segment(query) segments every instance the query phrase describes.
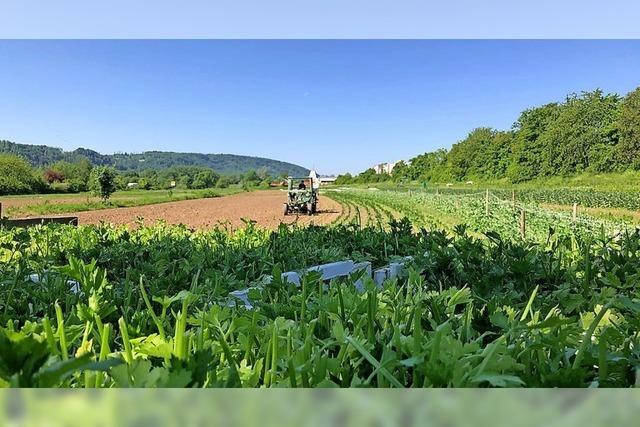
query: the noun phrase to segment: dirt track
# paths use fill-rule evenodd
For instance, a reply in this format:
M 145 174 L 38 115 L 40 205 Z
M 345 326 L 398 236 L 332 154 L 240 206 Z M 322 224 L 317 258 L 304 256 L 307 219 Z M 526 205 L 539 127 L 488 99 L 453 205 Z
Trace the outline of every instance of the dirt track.
M 236 228 L 244 225 L 242 218 L 255 220 L 260 226 L 272 229 L 276 228 L 281 222 L 291 223 L 296 221 L 300 224 L 328 224 L 337 218 L 341 212 L 341 207 L 337 202 L 321 196 L 319 200 L 318 214 L 311 216 L 297 215 L 282 216 L 282 207 L 287 193 L 279 191 L 256 191 L 217 198 L 190 200 L 127 208 L 108 209 L 70 214 L 79 216 L 80 224 L 95 224 L 102 221 L 117 224 L 135 224 L 137 217 L 142 217 L 147 224 L 163 219 L 168 223 L 177 224 L 181 223 L 194 228 L 208 228 L 222 224 Z

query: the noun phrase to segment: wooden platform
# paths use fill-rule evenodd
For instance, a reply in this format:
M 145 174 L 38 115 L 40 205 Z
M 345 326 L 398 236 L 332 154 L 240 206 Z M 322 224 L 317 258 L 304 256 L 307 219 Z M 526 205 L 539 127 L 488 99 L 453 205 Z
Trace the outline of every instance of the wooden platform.
M 79 221 L 77 216 L 68 216 L 64 217 L 41 217 L 27 218 L 5 219 L 0 220 L 0 224 L 5 227 L 13 228 L 16 227 L 29 227 L 39 225 L 55 223 L 60 224 L 65 224 L 74 226 L 78 226 Z

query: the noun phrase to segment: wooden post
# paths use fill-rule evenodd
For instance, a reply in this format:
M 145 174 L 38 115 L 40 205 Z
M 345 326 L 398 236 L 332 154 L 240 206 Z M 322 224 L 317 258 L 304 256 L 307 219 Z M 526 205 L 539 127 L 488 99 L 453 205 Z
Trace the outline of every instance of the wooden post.
M 524 210 L 525 209 L 521 209 L 520 220 L 520 232 L 522 239 L 525 239 L 526 235 L 526 214 Z
M 440 188 L 436 187 L 436 195 L 439 195 L 439 189 Z
M 573 203 L 572 217 L 572 221 L 575 222 L 577 218 L 578 208 L 578 207 L 577 203 Z
M 489 213 L 489 191 L 487 188 L 485 198 L 485 213 L 488 217 Z

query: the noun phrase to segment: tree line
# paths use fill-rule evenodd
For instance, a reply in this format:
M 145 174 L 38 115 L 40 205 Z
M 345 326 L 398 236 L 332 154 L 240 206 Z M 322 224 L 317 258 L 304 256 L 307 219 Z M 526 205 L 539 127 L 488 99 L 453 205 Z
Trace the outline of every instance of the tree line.
M 310 170 L 297 165 L 272 159 L 228 154 L 210 154 L 149 151 L 141 153 L 126 153 L 102 154 L 90 149 L 80 148 L 68 152 L 58 148 L 42 145 L 20 144 L 0 139 L 0 153 L 6 153 L 18 155 L 27 159 L 32 166 L 43 167 L 61 161 L 74 163 L 84 158 L 96 166 L 111 166 L 120 171 L 141 171 L 149 169 L 161 170 L 177 166 L 200 166 L 209 168 L 225 175 L 241 174 L 253 170 L 267 169 L 271 175 L 278 176 L 282 174 L 289 174 L 295 176 L 306 176 Z
M 117 171 L 114 167 L 93 164 L 87 157 L 79 156 L 73 161 L 58 161 L 46 166 L 34 167 L 22 156 L 13 154 L 0 154 L 0 195 L 4 195 L 64 192 L 72 193 L 90 191 L 103 196 L 101 189 L 108 188 L 112 191 L 128 189 L 128 183 L 135 183 L 134 187 L 147 190 L 160 189 L 191 189 L 224 188 L 234 185 L 240 185 L 246 188 L 267 184 L 273 179 L 266 166 L 257 170 L 251 169 L 241 174 L 221 174 L 210 168 L 202 166 L 175 166 L 162 169 L 147 169 L 140 171 Z M 108 181 L 108 186 L 103 184 Z
M 551 103 L 523 111 L 510 130 L 498 130 L 487 127 L 475 128 L 462 140 L 453 145 L 450 150 L 441 149 L 419 155 L 407 162 L 399 162 L 394 168 L 392 174 L 376 174 L 373 169 L 369 169 L 356 176 L 347 174 L 339 176 L 335 183 L 340 184 L 388 181 L 415 181 L 440 182 L 478 180 L 507 180 L 514 183 L 555 176 L 568 176 L 586 172 L 602 173 L 640 170 L 640 87 L 624 96 L 604 93 L 600 90 L 569 95 L 563 102 Z

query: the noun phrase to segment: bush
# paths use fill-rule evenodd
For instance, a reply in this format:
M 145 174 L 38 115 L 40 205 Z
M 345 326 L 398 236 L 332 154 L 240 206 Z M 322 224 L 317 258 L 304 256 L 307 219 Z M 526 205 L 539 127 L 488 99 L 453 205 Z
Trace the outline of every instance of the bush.
M 201 196 L 204 198 L 215 198 L 220 197 L 220 194 L 213 190 L 209 189 L 201 193 Z
M 0 154 L 0 195 L 25 194 L 34 193 L 42 190 L 44 186 L 43 181 L 36 176 L 32 167 L 24 158 L 18 156 L 6 154 Z
M 103 167 L 94 168 L 91 173 L 91 189 L 93 193 L 100 196 L 105 203 L 116 189 L 116 171 L 112 168 L 103 166 Z
M 216 186 L 216 188 L 222 188 L 220 189 L 228 188 L 230 184 L 230 180 L 228 177 L 224 176 L 223 176 L 217 181 Z

